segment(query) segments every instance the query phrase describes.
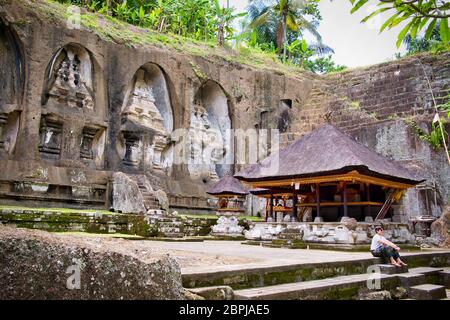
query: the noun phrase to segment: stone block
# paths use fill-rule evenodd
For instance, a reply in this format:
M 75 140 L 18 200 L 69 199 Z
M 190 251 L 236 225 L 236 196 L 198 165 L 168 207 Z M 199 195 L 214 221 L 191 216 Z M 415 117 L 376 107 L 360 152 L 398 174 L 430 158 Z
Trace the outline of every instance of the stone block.
M 408 270 L 407 266 L 398 267 L 390 264 L 379 264 L 375 266 L 377 266 L 380 268 L 380 272 L 383 274 L 393 274 L 404 273 L 408 272 Z
M 424 284 L 420 285 L 414 286 L 410 288 L 409 296 L 414 299 L 421 300 L 436 300 L 446 298 L 446 291 L 444 286 L 440 285 L 427 284 Z
M 426 282 L 426 276 L 422 274 L 416 273 L 403 273 L 405 274 L 400 274 L 397 276 L 401 285 L 407 288 L 418 285 L 423 284 Z
M 448 271 L 440 271 L 439 274 L 439 282 L 440 284 L 445 286 L 448 289 L 450 289 L 450 270 Z

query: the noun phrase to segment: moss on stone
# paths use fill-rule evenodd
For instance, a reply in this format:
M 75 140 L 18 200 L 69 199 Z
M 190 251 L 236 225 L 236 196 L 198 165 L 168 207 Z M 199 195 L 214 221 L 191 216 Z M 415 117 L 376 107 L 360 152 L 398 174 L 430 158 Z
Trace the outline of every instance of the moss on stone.
M 326 293 L 323 298 L 325 299 L 332 300 L 350 300 L 355 298 L 358 294 L 358 292 L 360 288 L 360 286 L 349 286 L 351 287 L 346 287 L 333 289 Z

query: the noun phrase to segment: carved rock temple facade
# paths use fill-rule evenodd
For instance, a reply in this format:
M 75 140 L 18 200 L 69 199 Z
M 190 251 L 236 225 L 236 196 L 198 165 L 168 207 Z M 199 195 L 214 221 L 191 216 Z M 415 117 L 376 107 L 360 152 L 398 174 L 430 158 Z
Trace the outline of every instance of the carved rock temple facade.
M 444 102 L 450 88 L 450 54 L 420 55 L 371 67 L 324 76 L 302 73 L 288 75 L 276 70 L 260 69 L 227 61 L 219 57 L 202 57 L 155 46 L 127 45 L 103 39 L 92 30 L 67 28 L 65 22 L 33 10 L 28 0 L 0 2 L 0 203 L 57 207 L 114 208 L 118 211 L 138 212 L 163 209 L 200 213 L 215 210 L 205 190 L 220 178 L 243 168 L 244 163 L 234 158 L 235 152 L 222 146 L 229 138 L 229 129 L 279 129 L 281 145 L 285 145 L 322 124 L 328 122 L 348 133 L 372 149 L 411 168 L 421 172 L 428 178 L 426 183 L 408 192 L 402 203 L 397 206 L 395 218 L 402 221 L 412 216 L 429 213 L 437 216 L 450 195 L 450 170 L 442 151 L 435 151 L 415 134 L 414 129 L 406 120 L 414 120 L 422 129 L 428 129 L 434 114 L 427 76 L 439 104 Z M 248 196 L 248 213 L 254 214 L 265 209 L 256 197 Z M 192 161 L 178 161 L 180 149 L 184 151 L 183 155 Z

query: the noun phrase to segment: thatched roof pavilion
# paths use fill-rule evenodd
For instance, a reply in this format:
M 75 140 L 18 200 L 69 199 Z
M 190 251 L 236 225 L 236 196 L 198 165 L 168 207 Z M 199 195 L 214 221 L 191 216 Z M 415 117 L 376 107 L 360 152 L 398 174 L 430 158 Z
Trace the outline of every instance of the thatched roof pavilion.
M 237 179 L 244 181 L 253 188 L 259 188 L 268 189 L 272 195 L 282 190 L 290 189 L 293 202 L 292 214 L 296 215 L 297 207 L 316 207 L 316 217 L 320 217 L 320 206 L 337 207 L 342 207 L 344 217 L 348 214 L 348 206 L 377 206 L 381 207 L 378 218 L 384 217 L 393 201 L 399 199 L 406 189 L 414 186 L 424 180 L 407 169 L 375 152 L 332 126 L 327 124 L 305 135 L 277 153 L 271 155 L 260 162 L 245 169 L 235 175 Z M 310 197 L 307 203 L 297 203 L 300 194 Z M 355 194 L 354 201 L 348 201 L 350 185 Z M 370 195 L 371 191 L 376 191 L 376 201 L 371 200 Z M 324 195 L 319 196 L 323 188 Z M 311 203 L 311 196 L 316 199 Z
M 220 179 L 217 183 L 210 187 L 207 191 L 208 194 L 216 196 L 221 195 L 228 195 L 233 196 L 237 195 L 241 196 L 241 195 L 245 196 L 249 193 L 248 189 L 242 185 L 241 181 L 240 181 L 232 176 L 225 176 L 224 178 Z
M 245 196 L 249 193 L 248 189 L 237 179 L 232 176 L 225 176 L 215 184 L 208 189 L 207 193 L 216 197 L 219 198 L 219 211 L 229 211 L 233 212 L 240 211 L 244 212 L 243 204 L 245 200 Z

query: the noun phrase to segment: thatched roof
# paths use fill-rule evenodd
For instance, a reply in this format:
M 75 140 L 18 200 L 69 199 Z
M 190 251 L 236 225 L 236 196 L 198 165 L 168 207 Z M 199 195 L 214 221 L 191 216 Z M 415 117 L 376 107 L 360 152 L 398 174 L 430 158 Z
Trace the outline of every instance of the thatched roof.
M 208 194 L 215 195 L 246 195 L 249 193 L 247 189 L 243 186 L 241 182 L 232 176 L 225 176 L 219 181 L 210 188 L 207 191 Z
M 399 164 L 384 157 L 358 142 L 329 124 L 326 124 L 300 138 L 278 153 L 274 153 L 257 164 L 251 166 L 235 175 L 238 179 L 246 181 L 264 181 L 294 178 L 303 178 L 341 174 L 356 170 L 362 174 L 393 181 L 411 184 L 416 184 L 424 180 Z M 279 162 L 278 167 L 276 164 L 278 156 Z

